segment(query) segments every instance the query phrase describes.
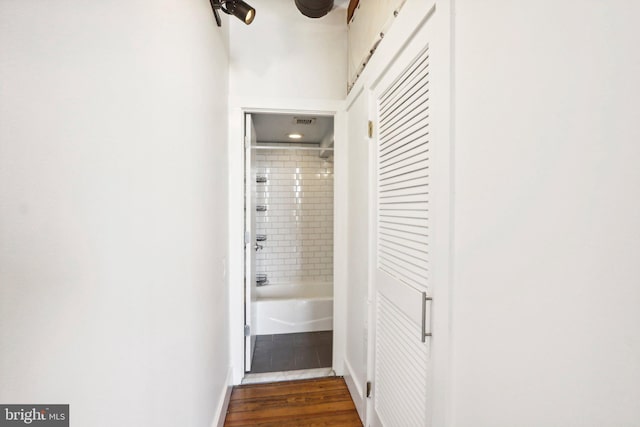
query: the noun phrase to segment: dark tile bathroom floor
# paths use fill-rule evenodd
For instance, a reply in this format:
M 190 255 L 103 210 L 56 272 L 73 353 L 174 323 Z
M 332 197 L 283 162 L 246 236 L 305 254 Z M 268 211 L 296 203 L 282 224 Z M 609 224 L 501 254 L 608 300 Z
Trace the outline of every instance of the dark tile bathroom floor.
M 258 373 L 330 367 L 332 366 L 332 331 L 320 331 L 316 332 L 270 335 L 257 335 L 251 373 Z

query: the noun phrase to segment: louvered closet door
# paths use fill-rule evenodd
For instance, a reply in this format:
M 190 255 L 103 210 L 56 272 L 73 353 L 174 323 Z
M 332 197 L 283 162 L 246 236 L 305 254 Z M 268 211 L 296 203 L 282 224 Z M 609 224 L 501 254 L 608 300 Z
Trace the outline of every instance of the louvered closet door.
M 391 69 L 396 75 L 385 79 L 388 83 L 376 93 L 377 124 L 376 213 L 375 227 L 376 261 L 374 284 L 376 293 L 375 310 L 375 326 L 374 411 L 379 423 L 388 427 L 425 427 L 430 425 L 430 341 L 428 335 L 430 327 L 430 265 L 429 252 L 430 230 L 430 179 L 431 151 L 429 49 L 425 46 L 418 55 Z

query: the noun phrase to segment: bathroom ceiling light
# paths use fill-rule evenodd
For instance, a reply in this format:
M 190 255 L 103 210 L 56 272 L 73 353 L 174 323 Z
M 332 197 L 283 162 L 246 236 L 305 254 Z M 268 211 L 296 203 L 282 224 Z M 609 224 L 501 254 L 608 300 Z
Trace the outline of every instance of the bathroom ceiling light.
M 248 25 L 252 23 L 255 17 L 256 10 L 242 0 L 210 0 L 210 3 L 213 10 L 217 25 L 221 27 L 221 19 L 218 10 L 220 10 L 227 14 L 235 16 L 246 24 Z
M 304 136 L 302 134 L 298 133 L 291 133 L 287 136 L 291 139 L 300 139 Z

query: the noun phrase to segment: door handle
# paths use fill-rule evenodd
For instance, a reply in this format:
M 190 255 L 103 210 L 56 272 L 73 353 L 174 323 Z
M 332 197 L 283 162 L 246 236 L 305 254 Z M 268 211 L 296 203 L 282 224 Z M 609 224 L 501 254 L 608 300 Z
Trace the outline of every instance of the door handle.
M 432 306 L 433 298 L 427 296 L 426 292 L 422 292 L 422 325 L 421 338 L 421 342 L 426 342 L 426 338 L 432 336 L 432 314 L 433 308 Z M 429 332 L 426 331 L 426 309 L 427 301 L 431 302 L 431 306 L 429 312 Z

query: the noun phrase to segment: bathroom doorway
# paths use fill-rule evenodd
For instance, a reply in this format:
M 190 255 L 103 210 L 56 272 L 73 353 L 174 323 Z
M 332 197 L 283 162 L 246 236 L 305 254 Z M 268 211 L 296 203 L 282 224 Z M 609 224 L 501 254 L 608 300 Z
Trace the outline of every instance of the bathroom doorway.
M 290 373 L 295 378 L 310 370 L 331 372 L 333 345 L 333 243 L 334 188 L 333 169 L 334 117 L 329 115 L 262 113 L 246 113 L 245 118 L 245 369 L 247 377 L 278 372 L 283 379 L 292 378 L 281 373 Z

